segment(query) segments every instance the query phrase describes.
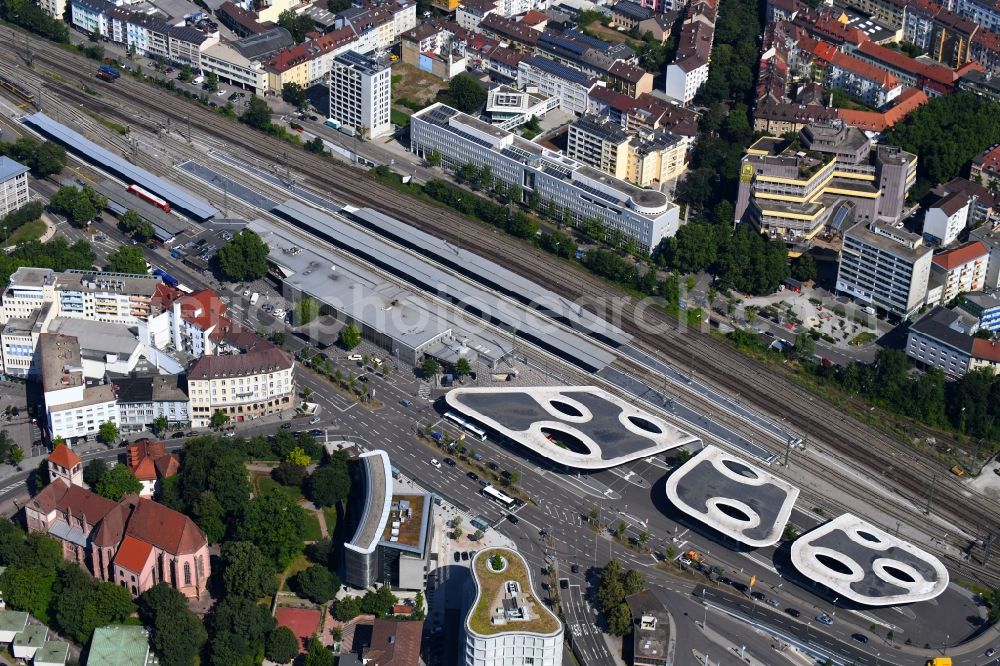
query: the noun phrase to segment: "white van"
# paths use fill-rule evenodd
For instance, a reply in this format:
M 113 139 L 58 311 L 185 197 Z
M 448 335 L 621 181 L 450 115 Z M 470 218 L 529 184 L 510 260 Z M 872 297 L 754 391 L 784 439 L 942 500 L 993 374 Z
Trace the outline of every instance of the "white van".
M 205 80 L 205 76 L 201 74 L 198 74 L 192 81 L 193 84 L 198 85 L 202 84 Z
M 255 292 L 251 295 L 249 303 L 254 306 L 258 301 L 260 296 L 259 297 L 259 293 Z

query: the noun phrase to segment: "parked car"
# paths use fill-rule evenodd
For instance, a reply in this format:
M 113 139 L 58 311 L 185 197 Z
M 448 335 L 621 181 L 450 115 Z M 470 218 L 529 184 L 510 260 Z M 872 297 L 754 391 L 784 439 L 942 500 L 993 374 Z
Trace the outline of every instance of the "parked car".
M 363 359 L 362 355 L 358 354 L 352 354 L 347 357 L 348 360 L 353 361 L 362 361 Z
M 185 433 L 181 432 L 177 432 L 171 435 L 171 439 L 176 439 L 185 437 Z
M 755 592 L 751 592 L 751 597 L 756 600 L 761 601 L 765 601 L 767 596 L 760 592 L 756 591 Z
M 579 573 L 580 569 L 579 565 L 575 563 L 571 565 L 571 572 L 575 574 Z
M 454 554 L 454 560 L 455 562 L 459 562 L 461 558 L 461 553 L 457 551 Z
M 468 561 L 469 559 L 469 552 L 467 551 L 461 551 L 461 560 L 464 561 Z
M 312 418 L 309 422 L 310 425 L 314 425 L 320 423 L 321 419 L 319 416 Z

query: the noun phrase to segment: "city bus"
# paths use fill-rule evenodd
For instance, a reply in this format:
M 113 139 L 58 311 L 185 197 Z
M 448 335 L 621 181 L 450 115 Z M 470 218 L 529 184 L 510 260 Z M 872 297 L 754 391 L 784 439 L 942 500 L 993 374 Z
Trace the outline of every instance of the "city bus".
M 449 411 L 445 413 L 444 418 L 453 423 L 466 430 L 482 442 L 486 440 L 486 432 L 474 424 L 466 420 L 454 412 Z
M 517 505 L 516 500 L 501 492 L 491 485 L 492 486 L 486 486 L 482 489 L 481 494 L 489 499 L 491 499 L 499 504 L 509 511 L 514 509 Z

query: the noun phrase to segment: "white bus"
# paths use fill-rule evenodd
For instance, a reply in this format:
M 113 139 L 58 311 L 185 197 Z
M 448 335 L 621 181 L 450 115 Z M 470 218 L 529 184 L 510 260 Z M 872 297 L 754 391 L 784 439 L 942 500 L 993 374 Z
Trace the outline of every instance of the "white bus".
M 516 500 L 501 492 L 491 485 L 492 486 L 485 486 L 481 492 L 483 496 L 493 500 L 509 511 L 514 509 L 516 506 Z
M 449 411 L 445 413 L 444 418 L 464 429 L 481 441 L 486 441 L 486 432 L 471 422 L 466 420 L 454 412 Z

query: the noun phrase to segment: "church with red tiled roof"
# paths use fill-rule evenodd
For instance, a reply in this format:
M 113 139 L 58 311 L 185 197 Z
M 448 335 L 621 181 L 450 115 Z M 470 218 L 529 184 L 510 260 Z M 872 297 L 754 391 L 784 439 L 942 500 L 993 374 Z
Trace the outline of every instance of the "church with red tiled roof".
M 101 580 L 113 582 L 128 589 L 135 597 L 161 582 L 166 583 L 190 598 L 199 598 L 205 591 L 211 573 L 207 538 L 190 517 L 145 498 L 130 494 L 117 503 L 84 488 L 82 481 L 72 482 L 64 475 L 55 475 L 50 483 L 24 506 L 28 531 L 44 533 L 60 542 L 64 558 L 85 567 Z M 50 467 L 73 467 L 60 446 L 49 458 Z M 152 463 L 171 458 L 165 454 Z

